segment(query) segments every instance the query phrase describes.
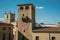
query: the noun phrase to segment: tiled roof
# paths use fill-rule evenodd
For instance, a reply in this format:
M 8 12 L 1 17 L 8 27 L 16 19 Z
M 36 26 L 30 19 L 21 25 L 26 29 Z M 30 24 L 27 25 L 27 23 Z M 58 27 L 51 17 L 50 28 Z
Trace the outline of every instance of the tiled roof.
M 3 22 L 0 22 L 0 25 L 9 25 L 14 26 L 12 24 Z
M 38 32 L 50 33 L 55 33 L 59 32 L 60 34 L 60 27 L 40 27 L 42 28 L 35 29 L 32 31 L 37 33 Z

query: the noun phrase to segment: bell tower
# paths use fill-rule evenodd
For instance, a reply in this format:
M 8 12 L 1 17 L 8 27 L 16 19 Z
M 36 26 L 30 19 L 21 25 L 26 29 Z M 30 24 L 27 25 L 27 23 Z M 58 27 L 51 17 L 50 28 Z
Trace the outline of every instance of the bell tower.
M 31 35 L 32 30 L 35 25 L 35 6 L 32 4 L 20 4 L 22 5 L 18 5 L 18 32 L 19 30 L 18 36 L 19 34 L 19 33 L 23 35 L 24 36 L 19 35 L 21 36 L 17 39 L 21 40 L 20 39 L 26 40 L 30 39 L 28 40 L 31 40 L 31 37 L 32 33 Z M 25 38 L 26 38 L 26 39 L 25 39 Z
M 10 12 L 11 13 L 5 13 L 5 21 L 6 23 L 10 23 L 15 21 L 15 14 L 14 14 Z

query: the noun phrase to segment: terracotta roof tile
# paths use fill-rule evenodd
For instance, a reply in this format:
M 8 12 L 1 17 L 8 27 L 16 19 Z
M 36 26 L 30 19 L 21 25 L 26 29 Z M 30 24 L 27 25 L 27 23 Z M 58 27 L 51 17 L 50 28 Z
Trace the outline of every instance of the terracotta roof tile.
M 3 22 L 0 22 L 0 25 L 9 25 L 14 26 L 12 24 Z
M 42 27 L 38 29 L 34 29 L 33 32 L 53 32 L 51 33 L 56 32 L 60 32 L 60 27 Z

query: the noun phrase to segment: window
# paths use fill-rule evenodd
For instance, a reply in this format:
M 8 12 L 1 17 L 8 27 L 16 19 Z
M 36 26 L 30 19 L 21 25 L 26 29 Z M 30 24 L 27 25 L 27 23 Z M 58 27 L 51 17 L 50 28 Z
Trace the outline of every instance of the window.
M 23 7 L 20 7 L 20 9 L 23 9 Z
M 24 14 L 23 15 L 24 17 Z
M 11 40 L 11 33 L 9 33 L 9 40 Z
M 39 40 L 39 36 L 36 36 L 36 40 Z
M 29 9 L 29 6 L 26 6 L 26 9 Z
M 24 30 L 23 30 L 24 32 L 26 31 Z
M 9 27 L 9 30 L 11 30 L 11 27 Z
M 3 30 L 6 30 L 6 27 L 3 27 Z
M 8 16 L 7 14 L 7 18 L 8 20 Z
M 5 40 L 5 34 L 3 34 L 3 40 Z
M 55 37 L 52 37 L 52 40 L 55 40 Z

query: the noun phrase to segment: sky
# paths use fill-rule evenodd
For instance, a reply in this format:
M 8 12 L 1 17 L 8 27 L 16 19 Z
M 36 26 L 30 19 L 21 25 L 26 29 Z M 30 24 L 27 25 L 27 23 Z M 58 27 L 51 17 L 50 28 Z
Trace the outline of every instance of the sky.
M 33 3 L 35 6 L 35 17 L 36 23 L 41 23 L 42 22 L 48 24 L 58 24 L 56 23 L 60 22 L 60 0 L 0 0 L 0 21 L 4 21 L 4 16 L 5 12 L 10 12 L 15 13 L 16 20 L 17 20 L 18 14 L 18 6 L 16 5 L 20 4 L 24 4 Z

